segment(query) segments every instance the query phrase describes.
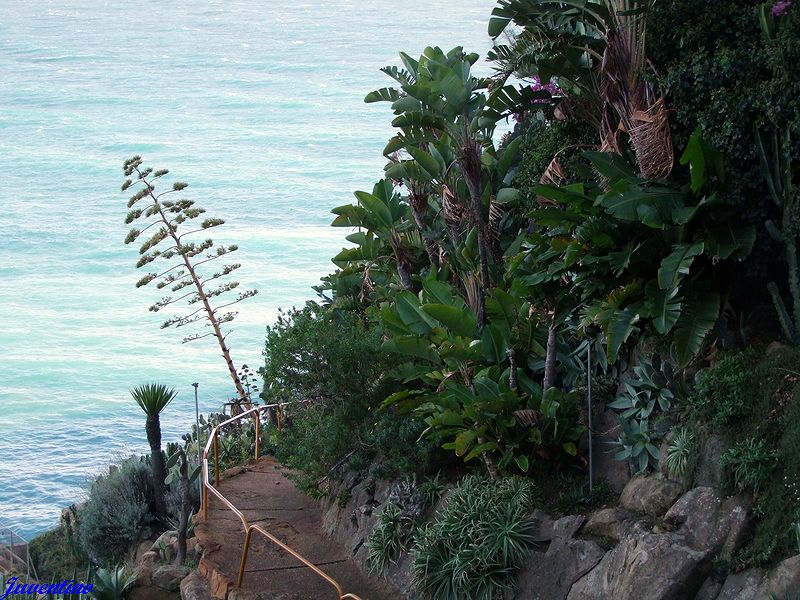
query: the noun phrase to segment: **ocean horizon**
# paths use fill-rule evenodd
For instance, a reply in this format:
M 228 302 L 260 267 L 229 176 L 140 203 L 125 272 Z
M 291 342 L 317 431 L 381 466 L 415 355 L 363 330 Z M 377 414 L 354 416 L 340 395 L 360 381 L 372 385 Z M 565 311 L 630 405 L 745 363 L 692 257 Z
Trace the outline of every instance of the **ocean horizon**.
M 130 6 L 120 0 L 71 0 L 42 2 L 4 1 L 0 16 L 0 222 L 0 305 L 4 306 L 0 337 L 3 357 L 0 372 L 0 471 L 0 520 L 29 539 L 56 525 L 62 509 L 85 498 L 90 479 L 124 457 L 147 452 L 143 414 L 130 397 L 129 389 L 152 380 L 174 386 L 180 393 L 162 416 L 164 442 L 178 440 L 194 423 L 194 382 L 198 382 L 201 412 L 215 411 L 235 393 L 213 337 L 183 345 L 181 331 L 159 328 L 164 316 L 147 311 L 159 295 L 156 289 L 137 289 L 136 245 L 124 245 L 127 193 L 120 193 L 123 160 L 139 153 L 150 167 L 169 169 L 174 179 L 190 183 L 185 195 L 227 224 L 212 232 L 215 243 L 238 243 L 236 280 L 260 293 L 241 304 L 228 339 L 236 365 L 261 366 L 265 327 L 274 321 L 279 308 L 299 307 L 316 296 L 311 287 L 335 268 L 330 260 L 345 243 L 343 230 L 330 227 L 332 207 L 353 201 L 353 190 L 369 190 L 383 172 L 382 150 L 392 133 L 389 106 L 364 104 L 365 94 L 390 83 L 379 67 L 399 63 L 399 51 L 418 56 L 427 45 L 460 46 L 484 56 L 491 43 L 485 31 L 492 5 L 480 0 L 408 0 L 400 10 L 394 2 L 246 0 L 195 3 L 158 1 Z M 482 60 L 477 71 L 488 73 L 491 67 Z

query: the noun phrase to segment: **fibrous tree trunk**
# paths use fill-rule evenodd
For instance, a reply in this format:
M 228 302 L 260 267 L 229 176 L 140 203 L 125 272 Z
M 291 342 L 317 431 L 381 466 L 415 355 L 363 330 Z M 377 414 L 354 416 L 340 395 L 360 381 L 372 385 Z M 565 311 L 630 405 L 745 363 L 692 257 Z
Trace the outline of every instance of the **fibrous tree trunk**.
M 189 515 L 191 508 L 190 485 L 188 477 L 188 462 L 185 454 L 183 450 L 179 448 L 180 456 L 180 477 L 179 481 L 180 499 L 180 511 L 178 533 L 178 549 L 176 563 L 182 565 L 185 563 L 187 551 L 187 535 Z
M 166 523 L 167 516 L 166 505 L 164 495 L 164 481 L 166 477 L 166 470 L 164 458 L 161 447 L 161 435 L 160 420 L 158 415 L 148 415 L 146 419 L 146 433 L 151 452 L 152 471 L 154 480 L 154 500 L 156 516 L 162 523 Z
M 542 388 L 543 393 L 555 385 L 557 344 L 557 330 L 555 314 L 549 328 L 546 350 L 546 355 L 544 375 Z

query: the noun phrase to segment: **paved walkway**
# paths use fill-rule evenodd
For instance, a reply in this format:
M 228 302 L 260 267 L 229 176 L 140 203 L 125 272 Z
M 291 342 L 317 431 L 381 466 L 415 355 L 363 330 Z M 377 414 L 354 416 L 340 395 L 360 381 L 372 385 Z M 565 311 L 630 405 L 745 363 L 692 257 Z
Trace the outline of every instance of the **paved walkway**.
M 258 523 L 280 540 L 311 561 L 341 584 L 345 593 L 355 593 L 364 600 L 389 600 L 395 597 L 375 581 L 365 577 L 349 557 L 344 548 L 320 531 L 322 513 L 319 503 L 300 493 L 279 470 L 280 465 L 273 458 L 262 458 L 258 464 L 235 470 L 233 475 L 222 480 L 218 489 L 240 510 L 251 523 Z M 334 587 L 258 532 L 253 530 L 248 560 L 241 590 L 234 589 L 244 542 L 244 529 L 239 518 L 211 494 L 208 523 L 198 522 L 194 533 L 205 550 L 198 569 L 208 579 L 210 591 L 215 598 L 233 600 L 338 600 Z

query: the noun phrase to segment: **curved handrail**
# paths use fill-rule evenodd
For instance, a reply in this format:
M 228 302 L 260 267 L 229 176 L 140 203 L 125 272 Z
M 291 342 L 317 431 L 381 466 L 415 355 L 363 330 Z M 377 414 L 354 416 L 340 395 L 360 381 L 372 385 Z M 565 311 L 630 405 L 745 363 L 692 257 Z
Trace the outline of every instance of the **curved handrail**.
M 250 524 L 242 512 L 216 488 L 210 483 L 208 458 L 213 446 L 214 453 L 215 475 L 215 484 L 219 486 L 219 448 L 218 435 L 221 428 L 250 416 L 254 417 L 255 427 L 255 445 L 254 458 L 256 463 L 259 457 L 260 431 L 260 411 L 271 409 L 276 409 L 277 413 L 279 431 L 281 427 L 283 406 L 300 404 L 304 402 L 295 403 L 277 403 L 252 408 L 230 418 L 214 427 L 211 432 L 202 453 L 202 495 L 201 499 L 203 520 L 208 521 L 209 492 L 215 496 L 240 519 L 245 529 L 245 541 L 236 585 L 237 589 L 241 587 L 249 551 L 252 531 L 257 531 L 269 540 L 294 557 L 331 585 L 336 590 L 339 600 L 363 600 L 357 595 L 350 593 L 344 593 L 343 589 L 337 581 L 296 551 L 281 541 L 258 524 Z

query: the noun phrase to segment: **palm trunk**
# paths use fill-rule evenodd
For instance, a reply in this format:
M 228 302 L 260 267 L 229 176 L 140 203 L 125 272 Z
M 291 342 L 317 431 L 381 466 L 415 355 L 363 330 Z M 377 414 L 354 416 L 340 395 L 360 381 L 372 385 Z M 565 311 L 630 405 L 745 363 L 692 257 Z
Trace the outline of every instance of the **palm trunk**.
M 428 231 L 425 221 L 428 205 L 427 194 L 412 191 L 409 197 L 413 217 L 423 239 L 428 257 L 432 267 L 438 270 L 439 265 L 437 244 L 431 239 L 425 236 Z
M 484 452 L 482 456 L 487 472 L 489 476 L 492 480 L 499 480 L 499 475 L 497 467 L 493 458 L 489 452 Z M 486 442 L 486 439 L 479 435 L 478 439 L 478 443 L 482 444 Z
M 181 502 L 178 532 L 178 541 L 177 564 L 182 565 L 185 563 L 187 551 L 187 536 L 188 522 L 191 502 L 190 495 L 190 486 L 188 478 L 188 463 L 184 452 L 180 449 L 180 482 L 179 480 Z
M 543 393 L 555 385 L 555 376 L 556 356 L 557 352 L 556 341 L 557 328 L 554 314 L 548 333 L 548 337 L 546 351 L 545 369 L 543 383 Z
M 478 172 L 477 177 L 468 173 L 466 178 L 471 198 L 471 206 L 473 215 L 473 219 L 478 229 L 478 245 L 480 269 L 481 286 L 477 318 L 479 329 L 482 329 L 485 323 L 485 314 L 484 299 L 486 291 L 489 289 L 490 285 L 488 266 L 488 258 L 486 246 L 486 228 L 483 217 L 480 189 L 480 172 Z
M 161 448 L 161 435 L 160 420 L 158 415 L 148 415 L 146 419 L 146 433 L 151 452 L 152 471 L 154 480 L 154 500 L 156 516 L 159 521 L 165 524 L 167 517 L 166 505 L 164 497 L 164 481 L 166 477 L 166 471 L 164 457 Z

